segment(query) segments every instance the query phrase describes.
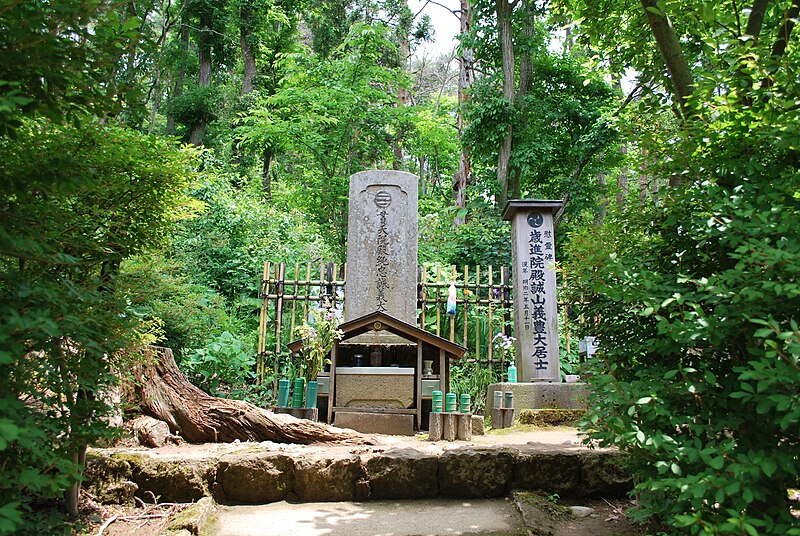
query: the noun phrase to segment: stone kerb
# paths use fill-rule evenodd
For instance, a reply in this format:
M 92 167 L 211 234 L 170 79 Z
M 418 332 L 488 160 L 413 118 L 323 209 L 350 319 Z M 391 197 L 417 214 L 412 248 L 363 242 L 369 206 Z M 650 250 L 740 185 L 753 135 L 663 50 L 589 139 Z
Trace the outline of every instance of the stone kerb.
M 465 446 L 438 453 L 411 448 L 377 449 L 338 455 L 308 455 L 250 450 L 229 454 L 217 459 L 187 460 L 165 459 L 145 453 L 111 453 L 93 454 L 87 467 L 88 487 L 112 502 L 121 482 L 146 501 L 152 492 L 160 501 L 191 502 L 210 495 L 221 504 L 264 504 L 287 499 L 301 502 L 429 498 L 443 496 L 466 498 L 503 497 L 512 489 L 556 492 L 563 496 L 620 496 L 632 488 L 631 480 L 621 465 L 621 455 L 618 451 L 533 445 L 518 448 Z M 120 498 L 123 503 L 129 499 L 128 495 Z

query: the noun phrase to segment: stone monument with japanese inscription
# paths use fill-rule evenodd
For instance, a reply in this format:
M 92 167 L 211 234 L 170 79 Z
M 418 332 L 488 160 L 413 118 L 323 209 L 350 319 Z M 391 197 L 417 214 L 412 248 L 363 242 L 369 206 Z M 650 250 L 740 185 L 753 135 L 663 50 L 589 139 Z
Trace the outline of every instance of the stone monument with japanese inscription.
M 516 353 L 516 365 L 521 382 L 561 382 L 560 369 L 556 286 L 553 214 L 564 204 L 560 201 L 538 200 L 512 200 L 507 203 L 502 218 L 511 222 Z
M 377 311 L 383 312 L 412 325 L 416 325 L 418 233 L 418 176 L 406 172 L 387 170 L 371 170 L 357 173 L 350 177 L 347 261 L 347 283 L 345 287 L 345 320 L 349 321 Z
M 511 222 L 514 302 L 514 324 L 516 340 L 516 364 L 519 383 L 495 383 L 488 386 L 486 412 L 492 412 L 495 392 L 512 393 L 513 409 L 518 410 L 586 409 L 587 384 L 577 382 L 561 383 L 560 368 L 555 264 L 554 213 L 562 207 L 562 201 L 538 200 L 510 200 L 504 209 L 503 218 Z

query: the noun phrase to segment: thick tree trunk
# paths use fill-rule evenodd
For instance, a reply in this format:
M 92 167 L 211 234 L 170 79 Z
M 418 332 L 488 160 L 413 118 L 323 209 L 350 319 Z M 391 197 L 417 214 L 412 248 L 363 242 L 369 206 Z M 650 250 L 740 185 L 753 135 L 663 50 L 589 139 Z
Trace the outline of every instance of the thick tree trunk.
M 173 100 L 181 96 L 186 73 L 185 72 L 184 62 L 181 61 L 179 70 L 176 78 L 174 82 L 171 98 Z M 188 52 L 189 37 L 188 26 L 182 23 L 180 30 L 180 44 L 181 56 L 183 59 Z M 174 115 L 170 112 L 167 117 L 167 121 L 165 133 L 168 135 L 173 135 L 175 131 L 175 127 L 176 121 Z
M 515 92 L 515 61 L 512 34 L 511 16 L 515 2 L 511 4 L 506 0 L 496 0 L 496 7 L 498 30 L 502 54 L 503 78 L 503 97 L 507 102 L 510 114 L 513 109 Z M 498 152 L 497 175 L 497 180 L 500 187 L 500 196 L 497 203 L 502 207 L 508 199 L 509 188 L 508 184 L 513 135 L 512 125 L 508 124 Z
M 245 95 L 253 91 L 257 72 L 255 56 L 250 40 L 252 32 L 251 28 L 252 22 L 252 12 L 248 9 L 242 8 L 240 12 L 240 16 L 242 20 L 242 25 L 240 29 L 240 43 L 244 68 L 244 74 L 242 83 L 241 94 Z
M 140 382 L 136 387 L 143 412 L 168 424 L 172 432 L 193 443 L 207 442 L 262 441 L 307 444 L 325 442 L 340 442 L 356 444 L 373 444 L 374 439 L 356 432 L 332 427 L 324 424 L 273 413 L 245 402 L 212 397 L 190 383 L 177 367 L 171 349 L 153 347 L 155 360 L 139 372 Z
M 687 100 L 693 91 L 693 81 L 691 71 L 687 60 L 681 48 L 680 42 L 669 18 L 658 8 L 656 0 L 640 0 L 653 35 L 671 79 L 676 99 L 685 120 L 690 114 L 686 108 Z

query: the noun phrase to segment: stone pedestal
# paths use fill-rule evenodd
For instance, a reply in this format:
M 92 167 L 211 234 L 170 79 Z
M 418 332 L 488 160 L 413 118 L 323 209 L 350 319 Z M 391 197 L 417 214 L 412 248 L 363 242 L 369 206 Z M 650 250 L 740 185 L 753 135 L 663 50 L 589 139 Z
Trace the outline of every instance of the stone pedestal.
M 342 428 L 348 428 L 366 434 L 407 435 L 409 436 L 414 435 L 414 416 L 409 414 L 371 413 L 367 410 L 355 412 L 347 411 L 337 411 L 335 415 L 334 426 Z
M 586 409 L 587 385 L 583 383 L 552 383 L 528 382 L 526 383 L 499 383 L 491 384 L 488 388 L 487 405 L 486 409 L 489 413 L 493 408 L 493 399 L 495 391 L 513 392 L 514 396 L 514 407 L 519 411 L 526 409 Z

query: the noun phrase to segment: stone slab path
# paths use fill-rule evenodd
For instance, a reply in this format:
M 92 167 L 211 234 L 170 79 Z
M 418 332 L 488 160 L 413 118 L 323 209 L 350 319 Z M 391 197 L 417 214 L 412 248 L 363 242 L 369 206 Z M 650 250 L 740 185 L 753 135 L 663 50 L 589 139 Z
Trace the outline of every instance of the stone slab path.
M 375 501 L 363 503 L 352 502 L 291 504 L 284 501 L 267 505 L 251 506 L 219 507 L 219 512 L 202 533 L 210 536 L 405 536 L 487 534 L 522 535 L 527 534 L 520 514 L 511 502 L 503 499 L 481 499 L 471 500 L 431 499 L 418 501 Z

